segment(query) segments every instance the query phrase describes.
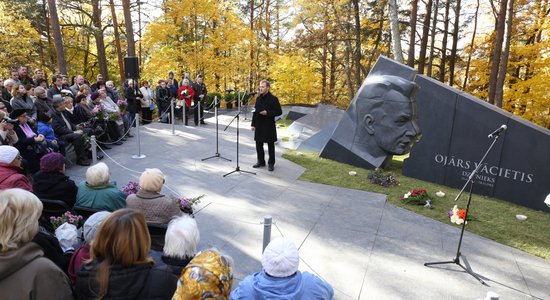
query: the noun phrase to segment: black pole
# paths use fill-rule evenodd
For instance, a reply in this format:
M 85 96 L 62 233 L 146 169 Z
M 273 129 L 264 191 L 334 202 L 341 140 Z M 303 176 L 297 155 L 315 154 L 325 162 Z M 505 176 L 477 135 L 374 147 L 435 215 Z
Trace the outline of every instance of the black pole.
M 255 175 L 257 174 L 255 172 L 245 171 L 241 170 L 239 164 L 239 143 L 240 119 L 241 110 L 239 104 L 239 109 L 233 120 L 226 126 L 225 131 L 236 118 L 237 126 L 237 137 L 236 141 L 237 147 L 237 153 L 236 166 L 235 170 L 223 175 L 223 177 L 225 177 L 233 173 L 238 172 L 242 172 Z M 239 96 L 238 96 L 240 99 L 240 94 Z
M 493 141 L 479 162 L 477 166 L 471 174 L 463 187 L 457 195 L 454 201 L 457 201 L 460 197 L 467 186 L 470 185 L 469 192 L 468 200 L 466 208 L 465 220 L 462 224 L 461 232 L 457 249 L 456 255 L 452 260 L 448 261 L 434 262 L 424 263 L 424 266 L 428 266 L 444 264 L 456 264 L 464 270 L 469 274 L 475 278 L 482 284 L 487 285 L 480 277 L 469 268 L 463 265 L 460 260 L 461 254 L 460 250 L 462 245 L 463 237 L 468 217 L 472 196 L 475 175 L 477 174 L 483 163 L 488 154 L 491 150 L 500 136 L 500 134 L 493 135 L 489 135 L 494 137 Z
M 231 161 L 231 160 L 222 156 L 221 155 L 219 152 L 219 134 L 218 123 L 219 125 L 218 118 L 217 103 L 217 98 L 215 98 L 216 100 L 214 103 L 215 108 L 216 126 L 216 153 L 212 156 L 205 158 L 202 159 L 202 162 L 203 161 L 214 158 L 221 158 L 227 161 Z M 237 158 L 238 160 L 238 155 Z

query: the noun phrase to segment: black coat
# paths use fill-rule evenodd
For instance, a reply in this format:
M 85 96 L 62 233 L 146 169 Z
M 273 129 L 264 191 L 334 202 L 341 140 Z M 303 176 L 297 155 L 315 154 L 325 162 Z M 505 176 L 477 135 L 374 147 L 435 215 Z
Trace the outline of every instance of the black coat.
M 276 116 L 280 116 L 282 112 L 281 106 L 277 97 L 276 97 L 269 92 L 264 95 L 260 95 L 257 99 L 255 106 L 255 112 L 254 110 L 251 126 L 255 128 L 254 137 L 255 141 L 264 142 L 273 142 L 277 141 L 277 137 L 275 119 Z M 267 115 L 265 116 L 259 114 L 263 110 L 267 110 Z
M 61 115 L 61 114 L 65 112 L 60 112 L 54 109 L 50 109 L 49 113 L 52 118 L 52 127 L 54 131 L 57 138 L 61 138 L 65 135 L 73 133 L 76 129 L 75 125 L 71 122 L 69 116 L 65 116 L 72 128 L 68 128 L 66 123 L 63 119 Z
M 151 263 L 144 263 L 125 268 L 119 265 L 111 266 L 107 294 L 104 299 L 171 299 L 176 289 L 178 278 L 171 273 L 171 271 L 166 268 L 153 267 Z M 98 264 L 95 262 L 83 266 L 78 273 L 76 282 L 75 293 L 76 299 L 96 299 L 99 292 L 99 285 L 96 279 L 95 269 L 97 268 Z
M 78 189 L 74 181 L 70 180 L 68 176 L 58 172 L 52 173 L 44 173 L 40 171 L 34 175 L 33 192 L 39 199 L 59 200 L 64 201 L 71 208 L 73 207 L 76 200 L 77 191 Z
M 143 95 L 139 89 L 135 90 L 134 88 L 128 88 L 125 90 L 125 94 L 127 101 L 127 105 L 128 103 L 127 110 L 128 112 L 133 115 L 137 112 L 139 106 L 140 109 L 141 107 L 141 102 L 137 98 L 143 99 Z

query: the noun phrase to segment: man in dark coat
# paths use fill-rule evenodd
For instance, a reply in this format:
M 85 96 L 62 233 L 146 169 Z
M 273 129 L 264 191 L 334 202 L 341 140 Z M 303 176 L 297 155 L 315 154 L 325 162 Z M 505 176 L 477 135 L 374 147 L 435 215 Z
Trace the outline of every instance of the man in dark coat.
M 65 107 L 64 101 L 60 95 L 55 95 L 52 103 L 53 107 L 49 112 L 49 113 L 52 118 L 52 126 L 57 137 L 65 141 L 66 144 L 71 143 L 74 147 L 77 158 L 77 164 L 83 166 L 89 166 L 90 164 L 87 158 L 87 154 L 82 136 L 84 132 L 76 127 L 73 123 L 71 123 L 68 117 L 63 114 Z
M 254 132 L 254 138 L 256 142 L 257 162 L 253 167 L 254 168 L 265 166 L 265 154 L 263 146 L 264 142 L 268 144 L 268 151 L 269 155 L 268 166 L 269 171 L 274 171 L 275 155 L 275 148 L 274 143 L 277 139 L 275 117 L 282 115 L 282 109 L 277 97 L 276 97 L 270 93 L 270 83 L 266 80 L 262 80 L 259 87 L 260 95 L 257 99 L 255 106 L 251 125 Z
M 204 101 L 207 94 L 207 89 L 204 83 L 203 84 L 203 79 L 202 75 L 198 75 L 196 80 L 196 84 L 192 85 L 194 92 L 194 99 L 195 103 L 194 114 L 194 121 L 195 125 L 197 125 L 200 118 L 200 123 L 204 125 L 206 125 L 206 124 L 203 118 L 204 113 L 203 108 L 204 110 Z M 197 103 L 200 103 L 200 110 L 197 104 Z

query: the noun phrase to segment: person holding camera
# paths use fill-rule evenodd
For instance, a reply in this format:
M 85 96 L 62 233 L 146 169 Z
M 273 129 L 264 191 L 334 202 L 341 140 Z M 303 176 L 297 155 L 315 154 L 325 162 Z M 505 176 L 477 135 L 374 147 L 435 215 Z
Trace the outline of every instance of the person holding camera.
M 6 107 L 4 103 L 0 103 L 0 145 L 8 145 L 12 146 L 18 142 L 18 138 L 16 133 L 14 130 L 14 125 L 18 121 L 7 118 L 6 113 Z

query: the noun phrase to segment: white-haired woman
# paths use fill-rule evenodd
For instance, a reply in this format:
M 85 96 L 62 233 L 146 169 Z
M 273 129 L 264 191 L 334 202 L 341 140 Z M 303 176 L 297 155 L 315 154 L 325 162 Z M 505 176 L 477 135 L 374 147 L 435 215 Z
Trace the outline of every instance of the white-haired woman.
M 99 163 L 88 168 L 86 172 L 86 181 L 83 181 L 79 184 L 78 189 L 77 198 L 75 206 L 81 206 L 99 210 L 114 211 L 118 209 L 126 207 L 126 194 L 117 188 L 116 182 L 110 182 L 109 167 L 104 163 Z
M 166 196 L 160 193 L 165 181 L 164 175 L 160 169 L 154 168 L 152 169 L 146 169 L 140 177 L 139 181 L 140 189 L 136 194 L 132 194 L 127 197 L 126 202 L 128 208 L 133 208 L 142 211 L 144 214 L 148 223 L 154 223 L 167 224 L 173 217 L 181 214 L 181 211 L 175 199 Z
M 192 100 L 194 97 L 195 92 L 190 84 L 188 79 L 184 79 L 181 86 L 178 91 L 178 98 L 179 100 L 184 103 L 179 103 L 180 106 L 184 106 L 185 108 L 185 117 L 184 117 L 186 127 L 188 124 L 188 117 L 190 109 L 192 105 Z
M 0 291 L 4 291 L 3 296 L 12 299 L 73 299 L 67 276 L 50 260 L 44 257 L 42 249 L 36 244 L 31 241 L 39 229 L 38 220 L 42 212 L 42 204 L 38 198 L 30 192 L 20 189 L 7 189 L 0 192 L 0 241 Z
M 176 276 L 180 276 L 183 270 L 195 256 L 197 252 L 197 247 L 200 240 L 200 234 L 195 219 L 186 214 L 170 221 L 166 232 L 164 246 L 162 255 L 152 252 L 151 255 L 155 261 L 155 265 L 165 265 L 171 269 Z

